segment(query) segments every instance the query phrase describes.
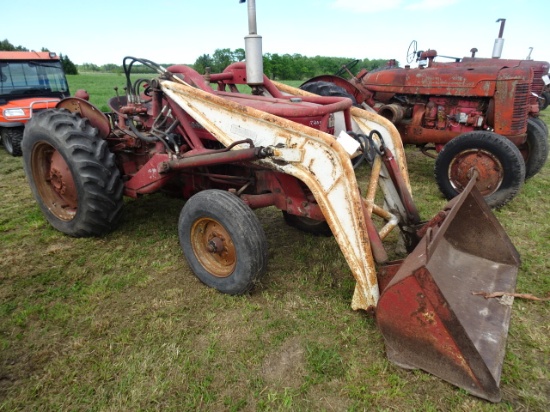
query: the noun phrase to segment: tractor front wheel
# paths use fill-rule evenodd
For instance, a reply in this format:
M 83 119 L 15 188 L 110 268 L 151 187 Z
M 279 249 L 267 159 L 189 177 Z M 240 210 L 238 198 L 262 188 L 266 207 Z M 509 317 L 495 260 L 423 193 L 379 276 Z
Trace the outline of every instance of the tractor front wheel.
M 529 119 L 540 127 L 545 131 L 546 135 L 549 133 L 548 126 L 540 117 L 530 117 Z
M 540 97 L 539 100 L 539 110 L 541 110 L 541 111 L 546 109 L 550 103 L 550 92 L 543 92 Z
M 22 155 L 21 144 L 23 136 L 24 127 L 12 127 L 8 128 L 0 128 L 0 135 L 2 143 L 6 151 L 11 155 L 15 157 Z
M 526 143 L 521 146 L 520 150 L 525 160 L 526 171 L 525 178 L 528 179 L 536 175 L 543 167 L 548 157 L 549 148 L 548 143 L 548 130 L 542 120 L 533 118 L 528 118 L 527 139 Z
M 53 109 L 36 114 L 26 126 L 22 146 L 25 170 L 33 194 L 48 222 L 56 229 L 68 235 L 76 237 L 98 236 L 109 232 L 115 227 L 121 216 L 122 207 L 123 183 L 113 155 L 109 150 L 107 143 L 97 136 L 97 130 L 85 119 L 74 113 L 65 110 Z
M 464 189 L 471 177 L 474 170 L 478 171 L 477 187 L 490 207 L 499 208 L 514 198 L 521 188 L 525 179 L 525 164 L 518 148 L 509 140 L 495 133 L 486 131 L 476 131 L 467 133 L 454 138 L 443 147 L 436 160 L 434 174 L 440 190 L 447 199 L 451 199 L 460 193 Z
M 254 212 L 235 195 L 221 190 L 205 190 L 193 196 L 187 201 L 181 212 L 178 225 L 180 245 L 193 272 L 203 283 L 223 293 L 234 295 L 242 294 L 250 290 L 267 269 L 267 240 L 262 227 Z

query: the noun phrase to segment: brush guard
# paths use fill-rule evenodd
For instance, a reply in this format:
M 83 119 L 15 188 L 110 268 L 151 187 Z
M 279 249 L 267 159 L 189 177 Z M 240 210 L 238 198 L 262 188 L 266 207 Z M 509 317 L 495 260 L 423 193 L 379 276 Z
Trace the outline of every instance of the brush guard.
M 388 358 L 397 365 L 408 369 L 419 368 L 435 375 L 479 397 L 497 403 L 501 398 L 499 385 L 511 313 L 513 298 L 489 299 L 473 294 L 479 291 L 513 293 L 520 261 L 518 253 L 503 229 L 475 187 L 475 176 L 463 192 L 449 203 L 443 212 L 438 215 L 433 224 L 428 223 L 426 232 L 415 249 L 403 262 L 394 264 L 383 270 L 380 285 L 387 284 L 382 290 L 376 313 L 378 325 L 384 337 Z M 393 272 L 393 279 L 386 279 Z

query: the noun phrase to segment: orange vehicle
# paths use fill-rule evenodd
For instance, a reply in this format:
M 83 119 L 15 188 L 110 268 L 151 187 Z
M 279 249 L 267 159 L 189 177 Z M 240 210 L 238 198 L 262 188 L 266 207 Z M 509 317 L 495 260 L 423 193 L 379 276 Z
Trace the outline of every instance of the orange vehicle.
M 38 111 L 55 107 L 58 101 L 70 95 L 68 85 L 59 56 L 52 52 L 1 51 L 0 56 L 0 135 L 2 143 L 7 152 L 15 156 L 21 156 L 21 143 L 25 123 Z

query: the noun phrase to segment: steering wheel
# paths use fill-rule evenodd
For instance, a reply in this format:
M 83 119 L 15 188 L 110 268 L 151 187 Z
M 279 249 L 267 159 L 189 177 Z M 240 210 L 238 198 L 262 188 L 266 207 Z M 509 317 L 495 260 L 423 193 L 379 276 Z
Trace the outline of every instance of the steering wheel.
M 338 76 L 339 76 L 345 72 L 347 68 L 348 71 L 349 70 L 358 64 L 360 60 L 356 59 L 355 59 L 346 63 L 333 75 Z
M 413 40 L 410 44 L 407 50 L 407 57 L 406 59 L 409 64 L 413 62 L 414 61 L 417 54 L 417 41 L 415 40 Z

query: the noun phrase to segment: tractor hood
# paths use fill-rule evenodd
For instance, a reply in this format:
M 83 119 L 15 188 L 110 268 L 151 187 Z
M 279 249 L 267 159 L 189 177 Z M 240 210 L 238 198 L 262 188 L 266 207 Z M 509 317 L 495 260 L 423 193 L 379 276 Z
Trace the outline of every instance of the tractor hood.
M 475 66 L 466 67 L 433 67 L 412 69 L 408 68 L 402 69 L 393 69 L 371 72 L 363 77 L 362 82 L 370 91 L 377 93 L 433 95 L 490 97 L 494 95 L 499 80 L 525 81 L 530 84 L 533 76 L 531 69 L 519 67 L 513 68 L 503 68 L 496 66 Z

